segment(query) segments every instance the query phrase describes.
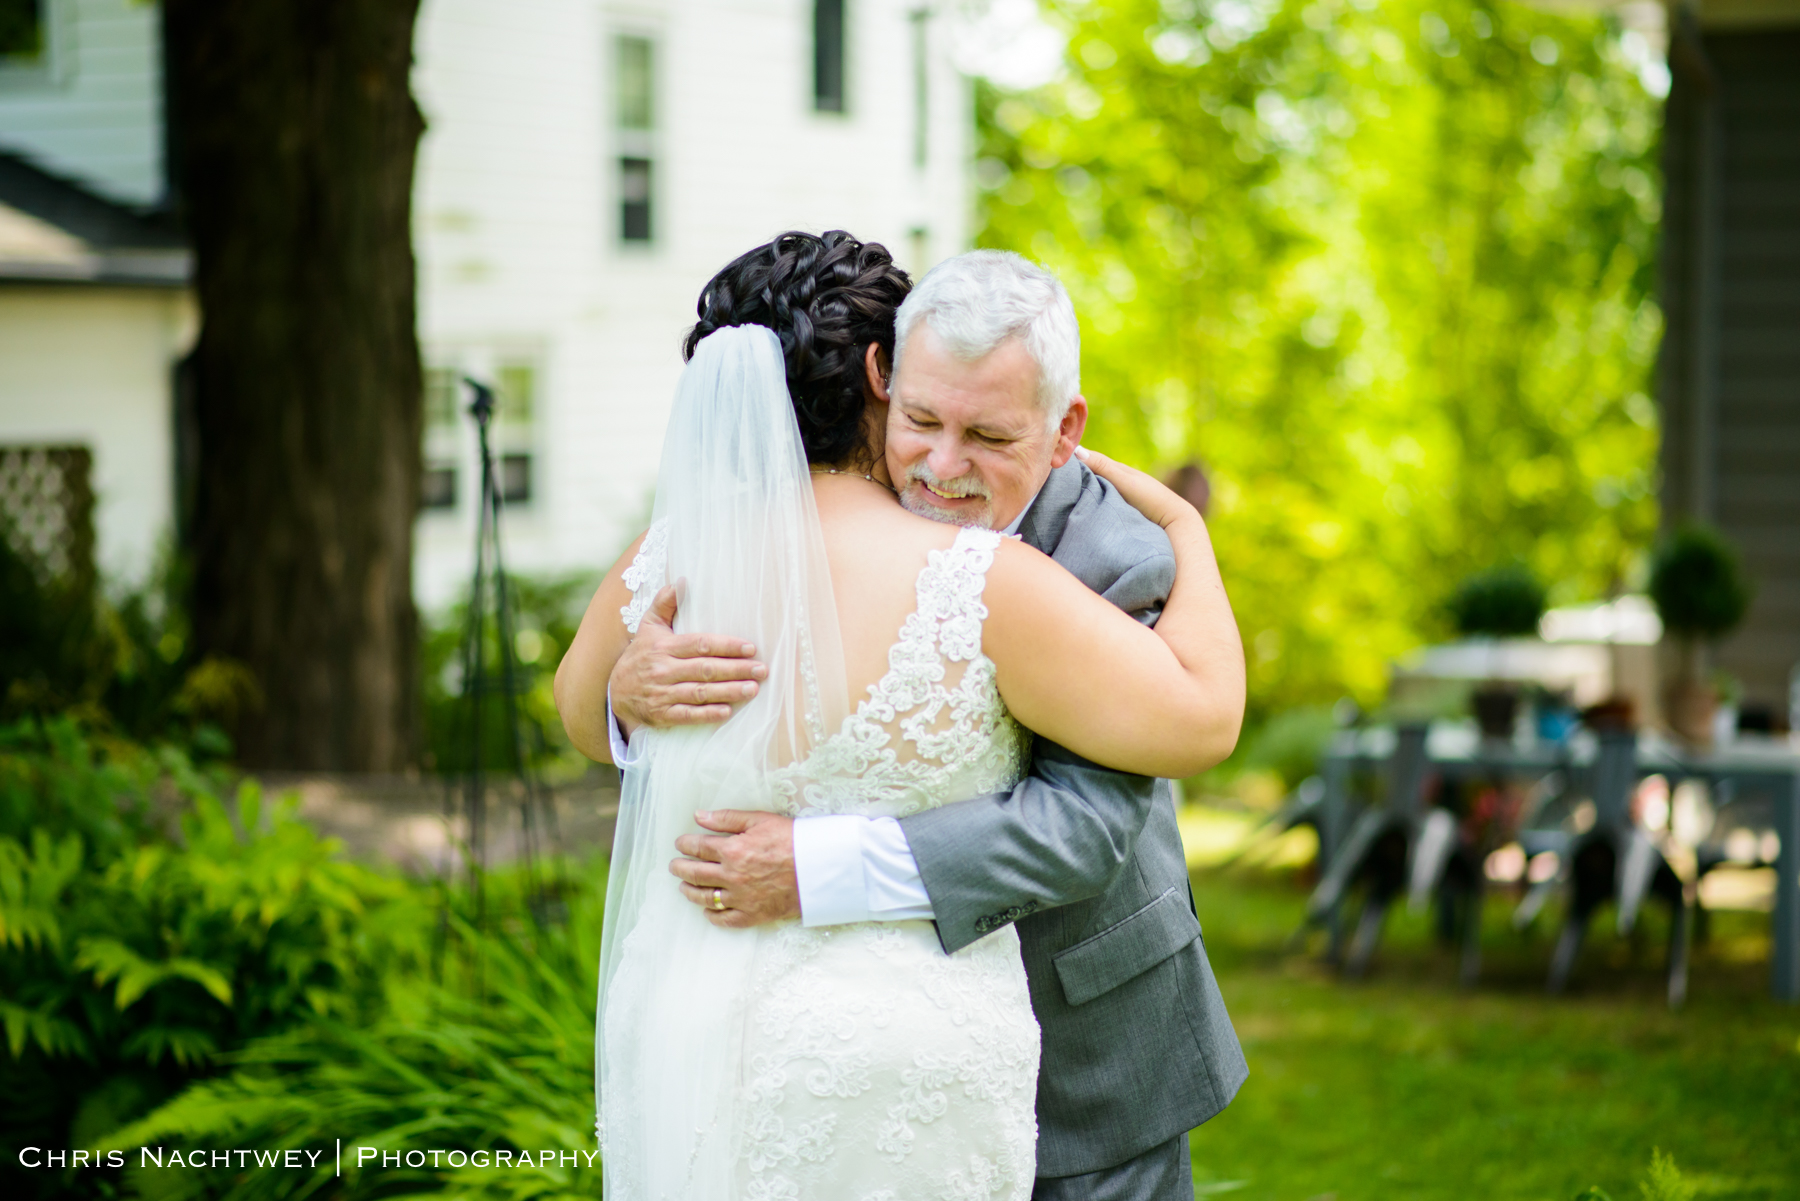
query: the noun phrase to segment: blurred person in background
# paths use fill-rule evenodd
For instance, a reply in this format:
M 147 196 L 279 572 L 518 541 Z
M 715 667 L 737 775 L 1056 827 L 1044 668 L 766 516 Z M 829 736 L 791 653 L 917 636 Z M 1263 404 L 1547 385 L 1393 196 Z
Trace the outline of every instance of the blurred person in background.
M 916 1197 L 962 1188 L 1011 1198 L 1192 1198 L 1186 1132 L 1227 1105 L 1248 1072 L 1199 938 L 1167 777 L 1209 767 L 1232 749 L 1243 711 L 1243 655 L 1201 518 L 1189 503 L 1143 474 L 1077 450 L 1087 411 L 1078 384 L 1079 331 L 1066 291 L 1046 272 L 1013 255 L 978 251 L 941 264 L 912 292 L 883 249 L 840 233 L 785 235 L 730 264 L 704 291 L 665 452 L 655 520 L 604 580 L 557 675 L 558 707 L 577 746 L 625 770 L 607 909 L 597 1076 L 609 1188 L 621 1195 Z

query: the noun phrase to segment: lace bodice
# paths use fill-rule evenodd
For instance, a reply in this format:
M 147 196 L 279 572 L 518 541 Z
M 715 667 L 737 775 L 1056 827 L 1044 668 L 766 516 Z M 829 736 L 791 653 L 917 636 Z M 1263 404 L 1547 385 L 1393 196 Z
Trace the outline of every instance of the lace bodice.
M 982 624 L 988 614 L 981 595 L 1001 536 L 993 531 L 964 528 L 948 549 L 931 552 L 916 581 L 916 605 L 888 654 L 889 669 L 837 730 L 816 746 L 809 758 L 775 773 L 774 787 L 778 806 L 788 813 L 856 813 L 903 816 L 927 807 L 1008 787 L 1023 774 L 1030 736 L 1010 717 L 998 692 L 994 664 L 981 651 Z
M 1038 1035 L 1016 933 L 1009 925 L 947 956 L 928 921 L 817 926 L 785 921 L 754 929 L 754 964 L 743 997 L 708 996 L 708 1014 L 726 1014 L 741 1033 L 728 1143 L 737 1149 L 728 1201 L 1025 1201 L 1033 1188 Z M 983 589 L 1001 535 L 965 528 L 950 547 L 930 553 L 916 580 L 916 604 L 888 653 L 888 669 L 834 733 L 814 728 L 812 754 L 770 773 L 772 806 L 792 814 L 845 813 L 898 816 L 1012 787 L 1025 771 L 1030 736 L 1012 719 L 999 695 L 994 664 L 982 653 Z M 616 987 L 636 1004 L 609 1007 L 608 1056 L 643 1054 L 647 1016 L 691 1005 L 691 982 L 674 970 L 647 926 L 632 935 Z M 662 580 L 665 542 L 653 528 L 627 578 L 637 594 L 623 616 L 635 621 Z M 632 1186 L 631 1148 L 609 1146 L 609 1192 L 626 1201 L 686 1201 L 686 1194 L 649 1194 Z

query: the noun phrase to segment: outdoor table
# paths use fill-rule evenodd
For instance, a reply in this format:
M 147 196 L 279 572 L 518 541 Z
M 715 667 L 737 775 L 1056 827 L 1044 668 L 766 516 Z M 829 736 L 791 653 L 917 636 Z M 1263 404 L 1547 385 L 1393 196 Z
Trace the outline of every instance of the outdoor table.
M 1543 776 L 1556 771 L 1592 772 L 1597 767 L 1599 740 L 1582 731 L 1565 743 L 1537 741 L 1523 744 L 1479 739 L 1468 729 L 1434 723 L 1422 744 L 1403 738 L 1393 727 L 1375 726 L 1341 731 L 1320 764 L 1325 787 L 1319 823 L 1321 866 L 1328 866 L 1342 846 L 1352 814 L 1350 789 L 1353 776 L 1385 770 L 1416 777 L 1420 785 L 1428 772 L 1454 779 L 1497 776 Z M 1700 780 L 1715 788 L 1724 783 L 1770 790 L 1779 842 L 1775 901 L 1772 921 L 1771 991 L 1779 1001 L 1800 1002 L 1800 748 L 1786 741 L 1740 740 L 1713 752 L 1691 753 L 1657 739 L 1642 739 L 1631 770 L 1631 781 L 1662 774 L 1673 785 L 1687 779 Z M 1418 786 L 1402 786 L 1389 792 L 1403 798 L 1415 794 Z M 1618 793 L 1617 787 L 1593 791 Z
M 1708 753 L 1685 753 L 1678 747 L 1663 743 L 1642 748 L 1638 758 L 1639 775 L 1662 774 L 1672 786 L 1688 778 L 1703 781 L 1713 788 L 1726 784 L 1767 788 L 1771 796 L 1779 849 L 1775 868 L 1777 876 L 1772 923 L 1772 993 L 1777 999 L 1790 1002 L 1800 1001 L 1800 747 L 1781 739 L 1740 739 Z

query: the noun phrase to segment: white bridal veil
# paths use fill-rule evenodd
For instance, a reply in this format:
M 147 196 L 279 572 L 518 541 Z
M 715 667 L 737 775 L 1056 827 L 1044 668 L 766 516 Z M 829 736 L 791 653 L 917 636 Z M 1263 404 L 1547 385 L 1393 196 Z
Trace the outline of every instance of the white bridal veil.
M 679 381 L 664 447 L 651 529 L 628 580 L 635 597 L 623 616 L 633 622 L 663 584 L 676 581 L 680 593 L 677 628 L 733 635 L 753 641 L 770 674 L 758 695 L 722 725 L 641 731 L 633 740 L 639 763 L 625 773 L 604 918 L 596 1044 L 596 1092 L 608 1201 L 684 1201 L 731 1197 L 737 1059 L 757 932 L 715 929 L 681 893 L 667 869 L 678 835 L 698 831 L 692 816 L 701 809 L 773 809 L 770 772 L 796 760 L 842 723 L 847 707 L 841 644 L 809 469 L 787 388 L 781 346 L 773 332 L 759 325 L 723 328 L 701 341 Z

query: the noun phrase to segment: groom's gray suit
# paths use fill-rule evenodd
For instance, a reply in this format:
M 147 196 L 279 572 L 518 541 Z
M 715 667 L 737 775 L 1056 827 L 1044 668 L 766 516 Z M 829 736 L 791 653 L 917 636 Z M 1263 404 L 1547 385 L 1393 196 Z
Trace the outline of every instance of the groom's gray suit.
M 1037 1103 L 1039 1177 L 1070 1177 L 1112 1168 L 1170 1141 L 1222 1111 L 1249 1073 L 1205 953 L 1168 782 L 1101 768 L 1044 739 L 1036 739 L 1031 774 L 1012 791 L 924 811 L 901 820 L 949 953 L 1007 923 L 1016 921 L 1033 1003 L 1043 1033 Z M 1155 624 L 1175 578 L 1168 537 L 1086 467 L 1074 459 L 1052 472 L 1019 528 L 1023 540 L 1054 558 L 1097 593 L 1147 624 Z

